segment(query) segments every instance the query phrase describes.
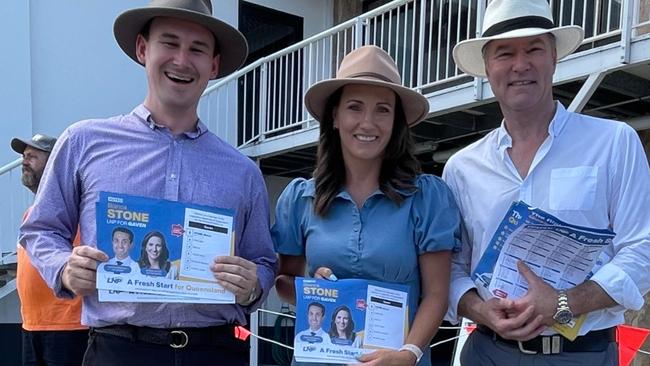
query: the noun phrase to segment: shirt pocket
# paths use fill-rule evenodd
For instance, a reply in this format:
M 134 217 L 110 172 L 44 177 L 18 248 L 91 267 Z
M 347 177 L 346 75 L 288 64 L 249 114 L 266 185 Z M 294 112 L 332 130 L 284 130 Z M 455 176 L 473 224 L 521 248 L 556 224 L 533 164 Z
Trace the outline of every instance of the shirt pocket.
M 549 205 L 552 210 L 589 210 L 593 208 L 596 196 L 597 186 L 598 167 L 594 166 L 582 166 L 578 167 L 553 169 L 551 173 L 549 192 Z

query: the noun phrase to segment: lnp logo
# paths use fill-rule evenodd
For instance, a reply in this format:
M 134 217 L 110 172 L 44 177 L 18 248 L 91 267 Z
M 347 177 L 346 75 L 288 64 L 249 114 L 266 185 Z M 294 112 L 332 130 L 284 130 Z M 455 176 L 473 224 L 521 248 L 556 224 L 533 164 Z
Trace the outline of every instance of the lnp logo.
M 171 230 L 171 234 L 174 236 L 179 237 L 183 235 L 185 231 L 183 228 L 183 226 L 179 224 L 172 224 Z
M 120 277 L 108 277 L 107 279 L 107 283 L 111 283 L 118 284 L 124 280 Z

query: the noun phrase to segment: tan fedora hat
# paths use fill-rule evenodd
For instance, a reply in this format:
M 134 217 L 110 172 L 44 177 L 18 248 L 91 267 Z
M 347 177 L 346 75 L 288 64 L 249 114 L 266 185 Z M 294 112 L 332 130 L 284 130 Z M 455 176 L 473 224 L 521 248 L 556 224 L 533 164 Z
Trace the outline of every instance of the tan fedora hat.
M 128 10 L 119 15 L 114 22 L 114 35 L 118 44 L 129 57 L 139 63 L 136 54 L 136 42 L 137 36 L 147 22 L 156 17 L 168 17 L 177 18 L 193 22 L 201 25 L 208 29 L 213 34 L 221 52 L 219 72 L 215 79 L 223 77 L 237 70 L 244 62 L 248 53 L 248 46 L 245 38 L 237 29 L 222 21 L 212 17 L 212 5 L 210 0 L 151 0 L 147 6 Z
M 475 76 L 482 77 L 486 76 L 482 51 L 484 46 L 491 40 L 528 37 L 549 33 L 554 35 L 556 43 L 557 59 L 559 60 L 572 53 L 582 42 L 584 35 L 583 29 L 578 26 L 571 26 L 555 27 L 550 7 L 547 0 L 492 0 L 486 8 L 482 30 L 482 37 L 462 41 L 453 48 L 453 56 L 457 66 L 466 73 Z
M 307 109 L 316 120 L 322 121 L 326 103 L 330 96 L 343 86 L 350 84 L 358 84 L 382 86 L 393 90 L 400 99 L 404 110 L 406 121 L 411 127 L 418 123 L 427 115 L 429 108 L 428 100 L 419 93 L 402 85 L 400 74 L 394 60 L 382 49 L 373 45 L 368 45 L 354 50 L 344 57 L 337 71 L 335 78 L 321 81 L 311 86 L 307 91 L 304 98 Z

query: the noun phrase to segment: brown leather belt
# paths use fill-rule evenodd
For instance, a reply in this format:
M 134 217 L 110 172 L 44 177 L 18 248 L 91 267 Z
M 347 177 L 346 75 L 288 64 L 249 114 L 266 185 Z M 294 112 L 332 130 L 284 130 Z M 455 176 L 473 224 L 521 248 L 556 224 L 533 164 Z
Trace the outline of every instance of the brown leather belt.
M 168 345 L 173 348 L 182 348 L 196 346 L 215 345 L 232 343 L 234 336 L 234 325 L 228 325 L 194 328 L 161 329 L 155 328 L 141 327 L 130 325 L 114 325 L 112 326 L 91 328 L 90 333 L 94 332 L 102 334 L 106 334 L 128 339 L 134 341 L 164 345 Z
M 614 327 L 589 332 L 582 336 L 578 336 L 574 341 L 570 341 L 559 334 L 546 336 L 539 336 L 528 341 L 520 341 L 505 339 L 486 326 L 478 324 L 477 329 L 480 333 L 490 336 L 494 340 L 507 345 L 518 348 L 522 353 L 529 354 L 557 354 L 563 352 L 600 352 L 604 351 L 608 348 L 610 343 L 616 341 L 616 328 Z

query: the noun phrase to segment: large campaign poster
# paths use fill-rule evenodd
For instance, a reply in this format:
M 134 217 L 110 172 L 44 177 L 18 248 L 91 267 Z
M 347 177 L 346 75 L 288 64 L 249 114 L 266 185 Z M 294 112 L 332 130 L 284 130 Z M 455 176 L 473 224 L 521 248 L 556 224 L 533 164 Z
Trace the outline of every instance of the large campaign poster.
M 97 233 L 97 247 L 109 255 L 110 259 L 98 265 L 97 274 L 97 287 L 100 291 L 100 301 L 142 301 L 234 303 L 234 296 L 219 285 L 208 267 L 215 256 L 232 255 L 234 251 L 234 214 L 232 210 L 105 192 L 101 192 L 96 207 Z

